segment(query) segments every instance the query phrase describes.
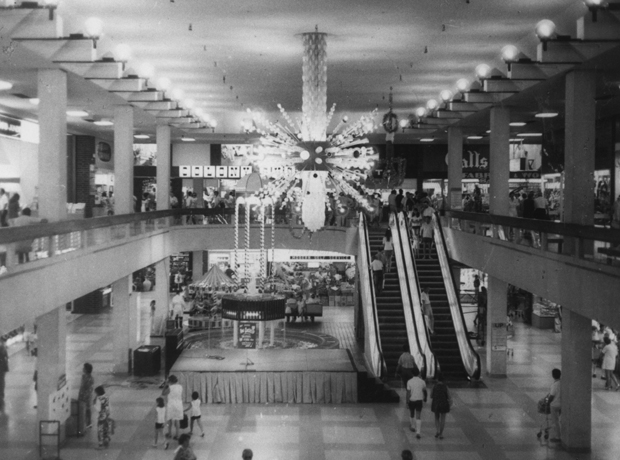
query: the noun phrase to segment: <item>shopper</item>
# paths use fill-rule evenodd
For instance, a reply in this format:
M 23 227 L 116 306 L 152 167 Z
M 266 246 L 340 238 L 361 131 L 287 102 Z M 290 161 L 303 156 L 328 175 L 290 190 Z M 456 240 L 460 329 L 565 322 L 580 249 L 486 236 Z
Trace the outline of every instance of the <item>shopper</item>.
M 194 421 L 201 430 L 201 437 L 204 437 L 205 433 L 201 421 L 201 401 L 199 397 L 199 393 L 195 391 L 192 394 L 192 400 L 190 403 L 190 434 L 193 434 Z
M 12 220 L 17 218 L 19 216 L 20 204 L 19 202 L 20 196 L 18 193 L 14 193 L 9 199 L 7 207 L 7 217 L 10 225 L 12 225 Z
M 111 429 L 110 406 L 108 397 L 105 393 L 103 386 L 99 386 L 95 388 L 96 396 L 94 402 L 95 409 L 98 415 L 97 429 L 98 441 L 97 451 L 108 447 L 111 440 L 110 436 L 112 431 Z
M 178 438 L 179 447 L 175 451 L 174 460 L 197 460 L 197 458 L 190 446 L 190 442 L 191 436 L 188 434 L 181 434 Z
M 183 291 L 178 290 L 176 294 L 171 301 L 171 319 L 175 319 L 175 327 L 180 330 L 183 326 L 183 318 L 185 307 L 185 301 L 181 293 Z
M 423 314 L 425 319 L 425 323 L 428 330 L 431 335 L 434 335 L 434 318 L 430 300 L 430 288 L 426 287 L 422 289 L 421 298 Z
M 397 198 L 397 194 L 396 190 L 392 190 L 389 196 L 388 197 L 388 204 L 390 213 L 396 213 L 397 211 L 397 204 L 396 200 Z
M 423 407 L 423 403 L 427 401 L 427 396 L 426 383 L 419 377 L 420 373 L 419 369 L 414 368 L 412 377 L 407 384 L 407 398 L 410 414 L 410 431 L 417 433 L 415 438 L 420 439 L 421 437 L 421 412 Z
M 422 259 L 431 259 L 433 241 L 434 231 L 433 225 L 431 221 L 431 217 L 425 217 L 420 229 L 422 239 L 421 246 L 421 251 Z
M 183 389 L 175 375 L 170 375 L 168 378 L 168 384 L 164 389 L 162 395 L 167 396 L 166 415 L 166 419 L 168 426 L 168 431 L 167 436 L 170 437 L 172 433 L 172 427 L 174 424 L 175 430 L 175 435 L 173 439 L 179 439 L 179 422 L 184 419 L 183 402 Z
M 548 214 L 547 210 L 548 206 L 547 201 L 543 195 L 542 191 L 538 190 L 536 194 L 536 198 L 534 200 L 534 213 L 533 218 L 541 220 L 548 220 Z
M 81 381 L 78 396 L 78 405 L 84 405 L 85 409 L 85 424 L 86 428 L 91 428 L 92 422 L 91 404 L 94 385 L 94 379 L 92 375 L 93 367 L 90 363 L 84 363 L 82 373 Z
M 6 344 L 7 339 L 3 335 L 0 339 L 0 411 L 4 411 L 5 405 L 5 378 L 6 374 L 9 370 L 9 361 L 8 352 Z
M 242 451 L 242 459 L 245 460 L 252 460 L 253 456 L 253 451 L 250 449 L 247 448 Z
M 385 273 L 389 273 L 391 271 L 391 267 L 393 258 L 393 247 L 392 234 L 390 228 L 387 228 L 383 238 L 383 243 L 384 253 L 387 263 L 386 262 Z
M 606 381 L 605 388 L 607 390 L 612 390 L 612 382 L 615 383 L 615 391 L 619 391 L 620 385 L 614 373 L 616 365 L 616 359 L 618 355 L 618 349 L 616 344 L 612 341 L 608 335 L 605 335 L 603 339 L 604 344 L 605 344 L 602 350 L 603 358 L 602 368 L 605 374 Z
M 371 266 L 373 273 L 375 288 L 375 295 L 380 295 L 382 291 L 383 287 L 384 269 L 384 265 L 382 261 L 379 253 L 377 253 L 372 261 Z
M 431 411 L 435 414 L 436 438 L 443 439 L 443 433 L 445 425 L 446 414 L 450 412 L 451 398 L 449 391 L 443 380 L 443 376 L 441 372 L 436 373 L 437 382 L 433 388 L 431 395 L 432 402 L 431 405 Z
M 0 227 L 4 227 L 8 226 L 7 216 L 8 214 L 8 207 L 9 197 L 4 188 L 0 188 Z
M 404 203 L 403 202 L 404 197 L 402 188 L 401 190 L 400 188 L 398 194 L 395 199 L 397 212 L 402 212 Z
M 403 352 L 399 358 L 397 365 L 396 372 L 396 376 L 400 376 L 404 387 L 406 388 L 408 382 L 413 376 L 413 370 L 417 368 L 417 365 L 413 357 L 410 352 L 410 347 L 408 342 L 403 343 Z
M 159 444 L 158 442 L 160 434 L 162 439 L 162 444 L 164 447 L 164 449 L 168 449 L 169 444 L 165 437 L 164 431 L 166 410 L 165 406 L 165 402 L 162 396 L 161 397 L 156 398 L 156 418 L 154 440 L 153 447 L 157 448 Z
M 551 442 L 560 442 L 560 425 L 561 403 L 561 382 L 560 384 L 561 372 L 559 369 L 555 368 L 552 371 L 552 376 L 554 381 L 547 396 L 549 403 L 552 425 L 551 430 Z
M 401 460 L 413 460 L 413 455 L 411 451 L 412 450 L 406 449 L 401 452 Z

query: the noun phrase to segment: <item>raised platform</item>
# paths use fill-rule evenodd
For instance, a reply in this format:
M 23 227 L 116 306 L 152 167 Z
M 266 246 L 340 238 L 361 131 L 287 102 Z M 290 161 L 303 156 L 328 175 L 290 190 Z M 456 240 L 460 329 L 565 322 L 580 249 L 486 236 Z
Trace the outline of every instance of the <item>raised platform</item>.
M 198 391 L 202 402 L 210 403 L 357 403 L 357 372 L 347 350 L 339 349 L 263 349 L 259 350 L 225 349 L 193 349 L 184 350 L 169 373 L 176 375 L 184 389 L 184 399 L 190 402 L 192 391 Z

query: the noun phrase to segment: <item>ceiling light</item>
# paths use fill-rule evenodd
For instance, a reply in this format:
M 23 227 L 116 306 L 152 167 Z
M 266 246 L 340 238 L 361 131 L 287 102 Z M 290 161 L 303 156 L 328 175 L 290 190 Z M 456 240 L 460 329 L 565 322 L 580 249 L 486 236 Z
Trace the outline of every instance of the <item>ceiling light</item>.
M 487 130 L 486 133 L 489 134 L 491 133 L 491 130 Z
M 556 112 L 540 112 L 534 115 L 537 118 L 553 118 L 558 116 L 560 114 Z
M 404 129 L 405 128 L 408 126 L 408 120 L 406 119 L 401 119 L 399 123 L 400 127 Z
M 516 61 L 519 54 L 519 51 L 516 46 L 512 45 L 506 45 L 506 46 L 502 48 L 502 59 L 507 63 Z
M 9 82 L 0 80 L 0 90 L 8 90 L 12 88 L 13 86 L 13 84 Z
M 155 69 L 154 66 L 148 63 L 145 63 L 140 66 L 139 71 L 139 76 L 145 79 L 149 79 L 153 77 L 155 73 Z
M 528 123 L 524 122 L 512 122 L 508 124 L 513 127 L 522 127 L 526 125 Z
M 426 105 L 429 110 L 433 110 L 437 108 L 438 104 L 436 100 L 434 99 L 430 99 L 427 103 Z
M 523 139 L 517 138 L 511 138 L 510 137 L 509 142 L 523 142 Z
M 135 137 L 133 138 L 138 139 L 149 139 L 150 137 L 149 135 L 143 134 L 137 134 L 133 136 Z
M 517 136 L 520 137 L 538 137 L 542 136 L 542 133 L 518 133 Z
M 187 109 L 192 109 L 194 105 L 194 100 L 192 99 L 185 99 L 183 102 L 183 107 Z
M 483 139 L 483 136 L 475 135 L 471 135 L 473 136 L 468 136 L 467 139 L 470 140 L 478 140 Z
M 59 4 L 59 0 L 44 0 L 45 7 L 46 6 L 51 6 L 49 7 L 56 6 Z
M 100 121 L 95 121 L 92 123 L 98 126 L 112 126 L 114 123 L 112 121 L 108 120 L 98 120 Z
M 102 36 L 103 30 L 103 23 L 100 19 L 95 17 L 91 17 L 85 21 L 84 27 L 85 27 L 86 36 L 93 38 L 98 38 Z
M 72 117 L 84 117 L 89 115 L 88 112 L 81 110 L 69 110 L 65 113 L 69 116 Z
M 30 98 L 29 101 L 32 105 L 39 105 L 40 101 L 40 99 L 38 98 Z
M 491 72 L 491 67 L 485 63 L 481 63 L 483 64 L 480 64 L 476 67 L 475 72 L 478 78 L 482 79 L 487 78 L 490 76 Z
M 420 142 L 432 142 L 436 139 L 432 138 L 422 138 L 421 137 Z
M 309 152 L 306 150 L 305 150 L 300 153 L 300 158 L 303 160 L 307 160 L 310 156 Z
M 217 121 L 215 120 L 210 120 L 209 122 L 209 126 L 212 128 L 216 128 L 217 126 Z
M 415 114 L 420 118 L 424 117 L 426 114 L 426 108 L 422 107 L 418 107 L 415 111 Z
M 188 137 L 183 137 L 182 136 L 181 141 L 188 142 L 194 142 L 195 140 L 194 138 Z
M 200 107 L 198 107 L 194 109 L 194 113 L 199 117 L 202 117 L 203 115 L 203 109 Z
M 120 44 L 115 47 L 114 53 L 115 59 L 115 60 L 121 62 L 126 62 L 130 59 L 131 59 L 132 52 L 130 47 L 126 44 Z
M 447 102 L 451 100 L 453 96 L 453 95 L 452 91 L 448 90 L 442 90 L 440 94 L 440 98 L 445 102 Z
M 173 100 L 179 101 L 183 98 L 184 92 L 182 89 L 176 88 L 171 91 L 171 96 Z
M 547 41 L 553 38 L 554 34 L 555 34 L 556 28 L 555 24 L 551 20 L 544 19 L 537 23 L 535 30 L 537 36 L 543 45 L 543 51 L 547 51 Z
M 470 83 L 467 79 L 463 78 L 457 81 L 456 84 L 457 89 L 461 92 L 466 92 L 468 89 L 470 85 Z

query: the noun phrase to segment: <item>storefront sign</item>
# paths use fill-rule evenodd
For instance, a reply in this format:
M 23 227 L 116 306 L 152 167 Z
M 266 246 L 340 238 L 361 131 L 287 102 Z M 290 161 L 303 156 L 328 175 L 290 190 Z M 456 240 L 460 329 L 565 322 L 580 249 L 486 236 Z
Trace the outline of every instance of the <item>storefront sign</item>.
M 210 178 L 233 179 L 238 179 L 248 174 L 252 173 L 252 166 L 215 166 L 185 165 L 181 165 L 179 168 L 179 177 L 184 178 Z
M 9 136 L 15 138 L 21 138 L 21 123 L 19 120 L 15 120 L 11 118 L 0 116 L 0 134 L 2 135 Z
M 540 170 L 536 171 L 510 171 L 509 176 L 510 179 L 540 179 L 541 175 Z
M 475 150 L 468 150 L 464 152 L 462 161 L 463 173 L 470 172 L 489 171 L 489 154 L 488 149 L 484 149 L 487 151 L 482 151 L 479 149 Z
M 244 321 L 240 321 L 238 325 L 238 348 L 251 349 L 256 348 L 257 332 L 257 323 Z

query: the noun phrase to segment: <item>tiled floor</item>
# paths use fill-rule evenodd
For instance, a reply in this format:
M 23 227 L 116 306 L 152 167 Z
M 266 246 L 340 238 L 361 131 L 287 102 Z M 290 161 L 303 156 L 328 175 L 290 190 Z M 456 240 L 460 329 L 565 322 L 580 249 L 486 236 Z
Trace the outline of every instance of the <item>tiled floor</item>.
M 516 324 L 515 334 L 509 345 L 515 352 L 508 359 L 508 379 L 485 379 L 487 388 L 453 390 L 456 406 L 448 416 L 444 441 L 434 439 L 434 426 L 428 406 L 423 411 L 422 439 L 417 440 L 408 429 L 408 415 L 403 404 L 311 405 L 202 405 L 203 421 L 207 435 L 191 440 L 198 459 L 236 459 L 245 447 L 253 448 L 256 459 L 319 460 L 398 460 L 402 449 L 412 449 L 417 460 L 503 460 L 541 459 L 617 460 L 620 456 L 620 393 L 603 392 L 603 381 L 598 378 L 594 381 L 592 454 L 568 454 L 557 447 L 539 442 L 535 436 L 541 421 L 534 404 L 547 390 L 550 384 L 549 370 L 560 362 L 560 335 Z M 69 378 L 72 388 L 78 388 L 81 363 L 88 360 L 94 364 L 96 382 L 108 385 L 113 417 L 117 420 L 117 430 L 109 451 L 94 451 L 96 434 L 90 431 L 84 438 L 70 438 L 60 453 L 63 460 L 101 459 L 112 460 L 171 460 L 174 452 L 151 448 L 154 419 L 154 400 L 160 393 L 156 378 L 133 379 L 111 375 L 111 314 L 79 316 L 70 323 L 67 345 Z M 11 357 L 11 371 L 7 376 L 7 412 L 0 419 L 0 460 L 37 459 L 35 396 L 32 383 L 34 360 L 16 347 Z M 355 346 L 351 309 L 329 309 L 319 323 L 307 326 L 335 336 L 344 344 Z M 142 319 L 148 322 L 148 313 Z

